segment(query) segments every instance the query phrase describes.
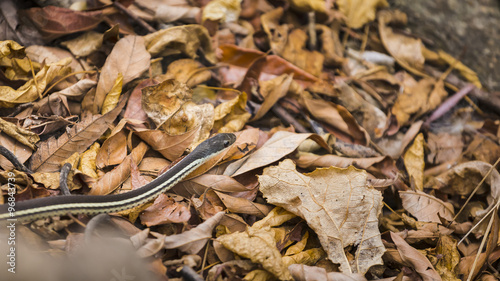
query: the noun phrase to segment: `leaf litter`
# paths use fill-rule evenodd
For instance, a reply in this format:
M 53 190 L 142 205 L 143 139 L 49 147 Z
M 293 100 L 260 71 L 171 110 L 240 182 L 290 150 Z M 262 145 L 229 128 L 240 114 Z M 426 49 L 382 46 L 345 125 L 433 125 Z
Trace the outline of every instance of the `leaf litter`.
M 59 216 L 36 221 L 19 229 L 19 262 L 33 261 L 19 270 L 18 280 L 49 280 L 45 270 L 82 276 L 87 280 L 110 280 L 120 273 L 146 280 L 190 279 L 233 280 L 497 280 L 500 254 L 498 243 L 499 176 L 497 163 L 500 158 L 498 113 L 495 103 L 485 105 L 484 96 L 495 97 L 484 89 L 474 71 L 443 50 L 435 49 L 403 27 L 409 18 L 383 0 L 305 0 L 123 1 L 97 1 L 69 6 L 63 1 L 54 1 L 55 6 L 28 6 L 8 0 L 1 3 L 0 80 L 0 143 L 33 171 L 19 171 L 6 154 L 0 157 L 1 204 L 7 202 L 10 175 L 14 175 L 17 201 L 60 195 L 62 177 L 73 196 L 123 193 L 148 183 L 213 134 L 231 131 L 238 139 L 227 151 L 212 159 L 156 200 L 112 216 L 107 224 L 98 216 Z M 63 175 L 61 165 L 71 163 L 69 174 Z

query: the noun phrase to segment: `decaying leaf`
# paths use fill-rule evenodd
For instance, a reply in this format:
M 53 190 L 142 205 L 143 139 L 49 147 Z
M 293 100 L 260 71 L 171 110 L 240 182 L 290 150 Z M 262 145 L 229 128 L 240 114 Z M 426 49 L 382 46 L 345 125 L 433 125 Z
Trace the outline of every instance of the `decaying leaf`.
M 251 114 L 246 111 L 245 107 L 247 100 L 247 96 L 244 92 L 231 100 L 226 102 L 219 105 L 215 108 L 214 123 L 214 129 L 218 132 L 223 133 L 236 132 L 243 128 L 244 124 L 251 118 Z
M 371 266 L 382 262 L 381 258 L 385 249 L 380 238 L 378 226 L 378 216 L 381 212 L 382 204 L 381 192 L 367 186 L 367 175 L 365 171 L 358 170 L 353 167 L 342 169 L 333 167 L 318 169 L 309 174 L 301 174 L 295 170 L 295 166 L 291 160 L 285 160 L 277 166 L 273 166 L 265 169 L 263 175 L 259 177 L 260 189 L 269 202 L 285 209 L 304 218 L 317 235 L 330 260 L 341 265 L 340 269 L 346 273 L 365 273 Z M 353 253 L 354 259 L 350 261 L 344 251 L 347 246 L 355 246 L 357 250 Z
M 19 127 L 11 123 L 6 121 L 2 118 L 0 118 L 0 131 L 16 140 L 23 145 L 27 146 L 33 150 L 35 150 L 35 144 L 41 139 L 36 134 L 28 130 Z

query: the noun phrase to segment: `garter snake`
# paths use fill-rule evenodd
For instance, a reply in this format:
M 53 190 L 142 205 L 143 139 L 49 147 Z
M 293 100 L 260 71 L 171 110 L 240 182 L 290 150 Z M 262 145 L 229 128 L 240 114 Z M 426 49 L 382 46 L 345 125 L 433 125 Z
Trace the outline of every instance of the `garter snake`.
M 109 195 L 104 196 L 86 195 L 55 196 L 17 202 L 13 208 L 15 211 L 9 210 L 8 204 L 4 204 L 0 205 L 0 220 L 15 219 L 22 221 L 30 221 L 57 215 L 76 214 L 84 214 L 93 215 L 101 213 L 112 213 L 130 209 L 152 200 L 164 192 L 168 190 L 212 157 L 219 154 L 235 142 L 236 138 L 234 134 L 228 133 L 221 133 L 199 144 L 193 151 L 164 173 L 149 183 L 139 188 L 126 193 Z

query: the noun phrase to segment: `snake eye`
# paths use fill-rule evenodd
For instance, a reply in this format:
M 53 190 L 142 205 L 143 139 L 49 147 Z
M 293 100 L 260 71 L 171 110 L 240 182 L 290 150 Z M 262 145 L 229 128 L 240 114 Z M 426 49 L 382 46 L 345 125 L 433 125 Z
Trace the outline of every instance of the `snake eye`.
M 227 147 L 231 145 L 229 144 L 231 144 L 229 140 L 224 140 L 223 143 L 224 147 Z

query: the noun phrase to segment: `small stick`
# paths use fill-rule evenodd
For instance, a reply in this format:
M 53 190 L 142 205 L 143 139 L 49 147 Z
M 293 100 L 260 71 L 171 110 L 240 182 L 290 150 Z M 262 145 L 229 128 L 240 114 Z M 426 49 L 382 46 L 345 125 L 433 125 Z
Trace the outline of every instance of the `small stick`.
M 309 131 L 303 126 L 281 106 L 279 104 L 275 104 L 272 108 L 273 113 L 277 115 L 280 119 L 293 126 L 298 133 L 309 133 Z
M 431 115 L 424 123 L 424 127 L 428 128 L 432 122 L 436 120 L 442 116 L 458 103 L 461 99 L 475 88 L 476 87 L 472 84 L 467 84 L 466 86 L 461 89 L 453 95 L 444 101 Z
M 114 1 L 113 4 L 115 7 L 125 14 L 130 17 L 149 32 L 152 33 L 156 32 L 157 30 L 152 27 L 147 23 L 129 10 L 124 6 L 117 1 Z
M 14 165 L 15 169 L 22 171 L 28 174 L 32 174 L 32 171 L 30 170 L 20 162 L 16 156 L 9 150 L 3 146 L 0 146 L 0 154 L 3 156 Z

